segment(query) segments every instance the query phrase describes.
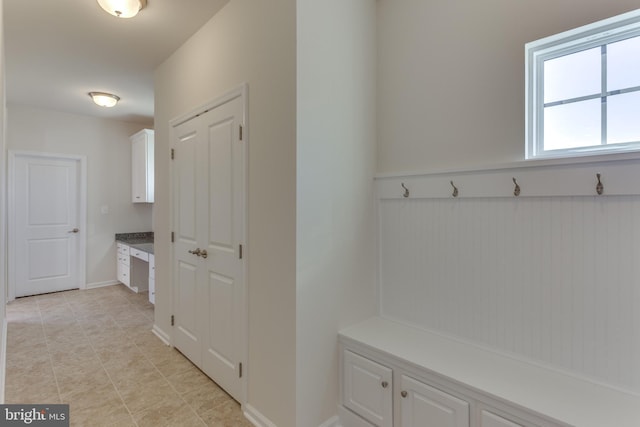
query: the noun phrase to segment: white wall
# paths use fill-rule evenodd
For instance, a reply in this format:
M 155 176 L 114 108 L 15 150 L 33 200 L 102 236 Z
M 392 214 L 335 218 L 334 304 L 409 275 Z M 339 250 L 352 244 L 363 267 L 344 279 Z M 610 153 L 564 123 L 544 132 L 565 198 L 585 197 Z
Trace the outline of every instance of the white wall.
M 171 295 L 169 234 L 170 230 L 170 197 L 169 121 L 237 87 L 244 82 L 248 83 L 249 114 L 248 253 L 249 343 L 247 408 L 279 427 L 295 426 L 295 323 L 296 291 L 295 287 L 296 245 L 295 233 L 296 185 L 295 55 L 296 51 L 295 0 L 260 2 L 249 0 L 232 0 L 215 16 L 156 70 L 155 82 L 156 202 L 154 225 L 156 232 L 156 327 L 170 334 Z
M 609 2 L 598 0 L 552 0 L 530 1 L 496 0 L 483 1 L 463 0 L 454 2 L 403 0 L 378 0 L 378 172 L 425 171 L 499 164 L 524 160 L 524 43 L 634 9 L 639 3 L 633 0 Z
M 373 176 L 375 169 L 375 0 L 370 0 L 297 0 L 297 213 L 296 370 L 296 426 L 318 426 L 335 414 L 338 403 L 338 367 L 337 330 L 375 314 L 375 226 L 373 204 Z
M 115 233 L 128 232 L 150 231 L 152 226 L 152 205 L 131 203 L 131 143 L 128 137 L 143 128 L 144 124 L 131 123 L 41 109 L 12 104 L 7 108 L 7 149 L 14 150 L 81 155 L 87 156 L 87 255 L 86 284 L 92 286 L 116 282 L 115 243 Z M 108 206 L 108 214 L 100 213 L 103 206 Z
M 640 309 L 639 271 L 634 260 L 640 252 L 637 215 L 639 201 L 637 190 L 613 192 L 616 196 L 585 196 L 583 189 L 595 190 L 595 174 L 616 164 L 592 158 L 591 163 L 550 170 L 543 169 L 534 177 L 515 163 L 524 159 L 524 43 L 638 8 L 637 2 L 584 0 L 521 2 L 508 0 L 437 2 L 402 0 L 378 0 L 378 172 L 383 175 L 405 174 L 400 178 L 379 178 L 378 191 L 387 194 L 380 202 L 380 258 L 381 314 L 427 329 L 436 330 L 625 389 L 640 390 L 640 345 L 637 313 Z M 504 163 L 514 165 L 491 189 L 481 188 L 485 172 L 468 170 Z M 588 169 L 588 179 L 579 179 L 575 192 L 556 193 L 558 178 L 579 175 Z M 522 177 L 523 197 L 514 198 L 511 177 Z M 605 174 L 608 190 L 616 183 L 638 181 Z M 449 178 L 461 186 L 460 198 L 452 199 Z M 412 195 L 403 200 L 399 181 L 406 182 Z M 536 196 L 553 195 L 561 197 L 524 197 L 529 188 L 536 187 Z M 458 170 L 449 174 L 432 173 L 443 170 Z M 409 176 L 415 170 L 431 174 Z M 472 186 L 480 195 L 470 192 Z

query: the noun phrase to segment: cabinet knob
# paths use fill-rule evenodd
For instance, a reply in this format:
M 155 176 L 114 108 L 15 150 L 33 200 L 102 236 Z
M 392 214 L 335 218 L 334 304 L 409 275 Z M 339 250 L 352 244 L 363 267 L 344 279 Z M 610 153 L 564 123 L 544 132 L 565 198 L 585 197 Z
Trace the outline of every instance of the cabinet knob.
M 388 387 L 388 383 L 387 381 L 383 381 L 381 384 L 382 388 L 386 388 Z
M 205 249 L 206 250 L 202 250 L 201 253 L 202 258 L 206 259 L 208 256 L 207 250 Z
M 408 394 L 407 391 L 401 391 L 401 394 L 402 398 L 406 398 Z

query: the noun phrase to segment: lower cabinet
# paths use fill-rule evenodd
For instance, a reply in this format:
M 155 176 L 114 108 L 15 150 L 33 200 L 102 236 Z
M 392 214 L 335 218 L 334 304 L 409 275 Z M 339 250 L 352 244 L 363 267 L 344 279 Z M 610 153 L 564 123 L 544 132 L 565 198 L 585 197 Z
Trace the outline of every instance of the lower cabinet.
M 447 427 L 469 427 L 469 403 L 405 375 L 401 375 L 400 396 L 400 418 L 402 427 L 420 427 L 428 423 L 428 425 Z
M 148 287 L 149 291 L 149 295 L 148 295 L 150 303 L 155 304 L 155 261 L 154 254 L 149 254 L 149 260 L 148 258 L 149 268 L 149 283 Z
M 130 271 L 130 247 L 121 243 L 117 243 L 117 280 L 129 287 L 131 286 Z
M 392 376 L 392 369 L 347 350 L 344 352 L 343 367 L 343 377 L 344 403 L 346 407 L 352 410 L 374 425 L 380 427 L 391 427 L 393 423 L 393 408 L 392 393 L 393 389 Z
M 408 372 L 399 364 L 395 365 L 393 360 L 373 360 L 370 356 L 359 354 L 345 347 L 342 351 L 342 405 L 364 421 L 357 426 L 367 425 L 379 427 L 538 427 L 535 423 L 520 424 L 514 420 L 519 419 L 514 414 L 513 421 L 501 415 L 504 411 L 493 411 L 484 403 L 478 402 L 474 396 L 465 396 L 464 392 L 450 392 L 440 384 L 433 384 Z M 455 390 L 455 384 L 450 388 Z

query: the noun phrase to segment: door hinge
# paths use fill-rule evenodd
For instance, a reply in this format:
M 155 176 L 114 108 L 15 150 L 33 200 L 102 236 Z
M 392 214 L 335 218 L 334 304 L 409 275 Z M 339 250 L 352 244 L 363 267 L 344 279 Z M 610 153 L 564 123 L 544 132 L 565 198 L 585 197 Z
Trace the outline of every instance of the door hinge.
M 172 230 L 171 235 L 171 242 L 173 243 L 175 238 L 175 234 Z
M 243 246 L 241 243 L 239 246 L 239 259 L 243 259 Z
M 242 141 L 243 139 L 243 126 L 241 125 L 239 125 L 239 140 Z
M 242 363 L 239 363 L 239 378 L 242 378 L 243 371 L 243 367 Z
M 175 318 L 174 320 L 174 315 L 171 315 L 171 326 L 174 326 Z
M 171 158 L 172 160 L 175 159 L 175 149 L 172 148 L 171 151 Z

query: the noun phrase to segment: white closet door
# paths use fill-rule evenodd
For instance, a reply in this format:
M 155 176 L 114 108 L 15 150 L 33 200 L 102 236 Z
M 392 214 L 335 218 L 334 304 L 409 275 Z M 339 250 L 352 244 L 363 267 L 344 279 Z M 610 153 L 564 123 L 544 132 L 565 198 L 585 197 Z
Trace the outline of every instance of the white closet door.
M 174 206 L 174 299 L 176 346 L 233 397 L 242 401 L 241 363 L 244 358 L 246 299 L 243 258 L 240 247 L 245 242 L 245 144 L 240 135 L 240 127 L 243 121 L 244 100 L 239 95 L 174 128 L 174 146 L 175 152 L 173 164 Z

